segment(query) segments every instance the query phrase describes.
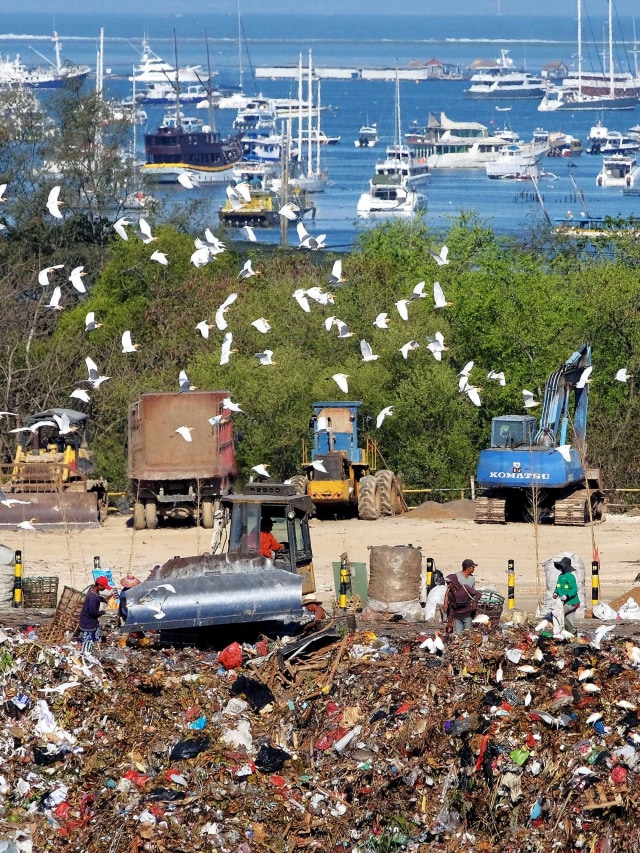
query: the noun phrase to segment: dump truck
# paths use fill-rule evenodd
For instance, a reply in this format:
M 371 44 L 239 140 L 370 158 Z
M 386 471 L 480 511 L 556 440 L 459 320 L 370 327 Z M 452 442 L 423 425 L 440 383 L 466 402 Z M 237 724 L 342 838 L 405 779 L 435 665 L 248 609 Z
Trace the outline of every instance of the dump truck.
M 319 511 L 347 514 L 357 513 L 361 519 L 372 520 L 402 512 L 406 509 L 400 484 L 392 471 L 383 469 L 376 472 L 376 445 L 368 438 L 364 449 L 359 446 L 358 415 L 362 403 L 358 401 L 325 401 L 313 403 L 313 416 L 310 423 L 314 436 L 313 446 L 310 456 L 304 444 L 302 466 L 305 473 L 293 476 L 290 480 L 300 494 L 307 494 Z
M 188 629 L 193 630 L 217 625 L 251 623 L 292 631 L 313 621 L 315 617 L 305 606 L 303 596 L 316 592 L 312 550 L 308 521 L 314 507 L 309 497 L 298 495 L 292 485 L 266 481 L 247 484 L 243 493 L 222 496 L 212 539 L 212 553 L 190 557 L 175 557 L 153 571 L 147 580 L 127 592 L 127 617 L 122 629 L 128 632 L 154 630 L 162 633 Z M 274 552 L 273 559 L 260 555 L 260 527 L 266 517 L 273 523 L 272 534 L 285 549 Z
M 161 518 L 194 519 L 205 528 L 212 528 L 220 497 L 229 491 L 236 473 L 235 453 L 231 412 L 223 408 L 223 400 L 230 397 L 230 391 L 192 391 L 183 392 L 162 392 L 142 393 L 137 401 L 130 405 L 128 413 L 128 471 L 133 499 L 133 521 L 135 529 L 156 529 Z M 183 426 L 191 427 L 189 441 L 176 431 Z
M 95 461 L 89 442 L 88 416 L 84 413 L 68 408 L 51 408 L 25 418 L 12 463 L 0 467 L 0 483 L 10 505 L 0 504 L 0 527 L 14 527 L 25 520 L 32 520 L 37 526 L 54 527 L 99 527 L 107 512 L 107 485 L 105 481 L 94 477 Z
M 486 491 L 475 502 L 475 521 L 481 523 L 503 523 L 507 521 L 542 521 L 578 526 L 604 518 L 605 500 L 599 468 L 586 465 L 585 461 L 589 378 L 591 363 L 591 347 L 584 343 L 547 379 L 539 423 L 532 415 L 507 415 L 493 419 L 491 427 L 491 447 L 481 451 L 477 471 L 477 484 Z

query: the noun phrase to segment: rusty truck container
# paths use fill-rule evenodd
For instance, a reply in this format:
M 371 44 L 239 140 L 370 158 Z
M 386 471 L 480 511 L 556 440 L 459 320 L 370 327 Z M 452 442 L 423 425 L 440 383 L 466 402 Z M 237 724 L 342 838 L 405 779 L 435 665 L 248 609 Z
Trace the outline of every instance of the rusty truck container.
M 212 527 L 218 499 L 229 492 L 236 472 L 231 412 L 222 408 L 223 399 L 230 396 L 230 391 L 213 391 L 165 392 L 142 393 L 136 402 L 130 405 L 128 415 L 128 470 L 134 502 L 134 527 L 155 529 L 159 518 L 194 518 L 208 528 Z M 175 431 L 181 426 L 191 427 L 191 441 L 187 441 Z M 221 415 L 221 421 L 213 426 L 208 419 Z

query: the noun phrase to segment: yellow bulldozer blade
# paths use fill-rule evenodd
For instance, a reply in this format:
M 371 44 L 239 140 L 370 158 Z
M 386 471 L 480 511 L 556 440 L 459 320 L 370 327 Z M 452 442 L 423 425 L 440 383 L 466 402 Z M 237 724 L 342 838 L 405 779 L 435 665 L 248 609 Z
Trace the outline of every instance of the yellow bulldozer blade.
M 30 521 L 35 526 L 64 528 L 100 527 L 100 511 L 99 492 L 65 491 L 60 493 L 27 492 L 23 493 L 13 492 L 6 496 L 10 499 L 11 506 L 0 505 L 0 527 L 15 527 L 23 521 Z

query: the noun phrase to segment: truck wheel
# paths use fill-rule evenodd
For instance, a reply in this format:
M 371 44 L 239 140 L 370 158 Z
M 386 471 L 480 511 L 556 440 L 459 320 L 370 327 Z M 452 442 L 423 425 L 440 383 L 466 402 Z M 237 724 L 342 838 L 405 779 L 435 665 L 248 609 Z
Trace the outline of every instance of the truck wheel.
M 359 480 L 358 512 L 359 518 L 363 520 L 377 520 L 380 516 L 380 494 L 376 477 L 370 475 L 366 475 Z
M 386 470 L 380 470 L 375 475 L 378 485 L 378 489 L 380 500 L 380 514 L 383 516 L 392 516 L 395 514 L 396 494 L 396 484 L 395 477 L 392 471 Z
M 141 530 L 146 528 L 145 507 L 143 501 L 135 501 L 133 509 L 133 526 L 135 530 Z
M 213 498 L 204 498 L 201 502 L 201 526 L 205 529 L 212 529 L 214 525 L 214 518 L 216 506 L 216 503 Z
M 293 485 L 295 489 L 296 494 L 303 495 L 307 495 L 308 482 L 309 482 L 307 477 L 303 475 L 295 475 L 291 477 L 291 485 Z
M 158 523 L 157 504 L 155 500 L 151 499 L 145 501 L 145 517 L 147 529 L 152 530 L 157 529 Z

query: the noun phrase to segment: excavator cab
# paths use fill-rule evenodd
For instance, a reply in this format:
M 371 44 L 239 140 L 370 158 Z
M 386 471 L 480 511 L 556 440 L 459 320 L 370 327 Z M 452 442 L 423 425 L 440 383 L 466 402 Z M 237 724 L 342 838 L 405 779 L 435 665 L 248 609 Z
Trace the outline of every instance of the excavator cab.
M 491 448 L 498 448 L 513 449 L 520 448 L 532 448 L 536 427 L 536 420 L 533 416 L 508 415 L 492 419 L 491 436 Z

